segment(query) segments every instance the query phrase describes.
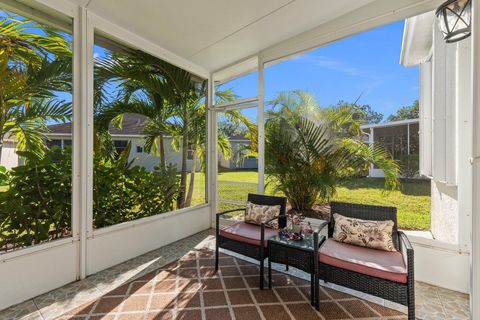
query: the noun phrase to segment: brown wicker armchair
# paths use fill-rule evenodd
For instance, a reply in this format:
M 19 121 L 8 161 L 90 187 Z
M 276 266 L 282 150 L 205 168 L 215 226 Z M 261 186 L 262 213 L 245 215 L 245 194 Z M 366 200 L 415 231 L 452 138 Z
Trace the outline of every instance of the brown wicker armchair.
M 219 264 L 219 248 L 226 249 L 260 261 L 260 279 L 259 286 L 262 290 L 264 286 L 264 261 L 268 256 L 267 246 L 269 238 L 278 234 L 278 230 L 272 229 L 264 226 L 271 221 L 266 221 L 259 226 L 250 224 L 243 222 L 238 222 L 224 229 L 220 229 L 219 222 L 220 217 L 225 214 L 237 211 L 245 211 L 245 208 L 241 208 L 217 213 L 216 218 L 216 239 L 215 262 L 215 269 L 218 270 Z M 272 206 L 277 205 L 281 205 L 280 215 L 278 218 L 279 227 L 283 229 L 286 225 L 286 198 L 253 194 L 248 194 L 248 201 L 255 204 Z
M 319 245 L 316 289 L 316 307 L 319 308 L 318 294 L 319 290 L 319 279 L 369 294 L 404 305 L 408 307 L 408 320 L 415 320 L 414 267 L 414 251 L 406 235 L 397 229 L 397 209 L 393 207 L 366 205 L 336 202 L 332 202 L 330 222 L 324 225 L 328 225 L 328 236 L 332 238 L 335 222 L 332 215 L 335 213 L 354 218 L 379 221 L 390 220 L 394 221 L 393 238 L 394 245 L 398 252 L 389 252 L 354 246 L 337 242 L 331 239 L 327 239 Z M 330 255 L 328 250 L 335 253 Z

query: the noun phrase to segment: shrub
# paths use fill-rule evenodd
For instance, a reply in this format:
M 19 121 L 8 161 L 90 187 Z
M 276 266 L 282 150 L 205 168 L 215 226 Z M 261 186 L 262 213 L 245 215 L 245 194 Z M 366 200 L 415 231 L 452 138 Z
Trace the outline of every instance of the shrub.
M 25 159 L 25 164 L 8 171 L 0 168 L 0 183 L 8 186 L 4 192 L 0 192 L 0 250 L 8 250 L 18 247 L 24 247 L 69 235 L 71 230 L 71 207 L 72 173 L 71 148 L 61 149 L 55 147 L 40 157 L 29 151 L 17 151 L 18 155 Z M 94 166 L 93 206 L 94 220 L 94 227 L 99 228 L 173 210 L 179 190 L 179 180 L 176 167 L 172 165 L 149 172 L 140 167 L 134 167 L 127 161 L 129 150 L 117 158 L 106 161 L 96 158 Z
M 71 224 L 71 159 L 70 150 L 62 150 L 55 148 L 40 158 L 30 151 L 17 151 L 18 155 L 25 159 L 25 165 L 14 168 L 8 173 L 8 189 L 4 192 L 0 192 L 0 248 L 12 248 L 20 246 L 26 246 L 61 237 L 69 233 Z
M 125 156 L 121 155 L 119 159 L 115 160 L 109 160 L 105 162 L 99 161 L 95 162 L 93 195 L 94 203 L 93 213 L 94 215 L 94 227 L 99 228 L 158 214 L 173 210 L 175 201 L 179 191 L 179 181 L 176 166 L 170 164 L 163 169 L 156 166 L 153 172 L 148 172 L 142 167 L 132 167 L 132 162 L 128 163 Z
M 398 159 L 400 164 L 400 173 L 403 178 L 411 179 L 418 175 L 419 171 L 419 155 L 415 154 L 410 154 L 412 155 L 407 155 L 403 156 Z
M 325 202 L 335 195 L 336 189 L 342 180 L 356 174 L 374 164 L 383 169 L 385 174 L 385 188 L 392 190 L 398 186 L 398 166 L 389 153 L 378 146 L 370 147 L 361 141 L 361 131 L 359 121 L 355 120 L 353 111 L 345 108 L 337 109 L 322 109 L 315 103 L 314 98 L 303 92 L 296 91 L 289 93 L 283 93 L 273 104 L 281 107 L 279 111 L 273 110 L 268 113 L 265 125 L 265 169 L 269 183 L 273 183 L 275 191 L 279 191 L 285 194 L 294 211 L 307 212 L 311 210 L 316 202 Z

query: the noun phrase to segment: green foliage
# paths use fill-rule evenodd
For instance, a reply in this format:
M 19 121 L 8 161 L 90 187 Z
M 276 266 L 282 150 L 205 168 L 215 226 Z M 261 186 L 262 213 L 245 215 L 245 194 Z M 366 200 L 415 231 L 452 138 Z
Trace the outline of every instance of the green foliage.
M 350 110 L 354 119 L 359 121 L 359 123 L 363 125 L 366 124 L 374 124 L 379 123 L 383 120 L 384 116 L 381 112 L 377 112 L 369 105 L 360 105 L 356 103 L 349 103 L 344 101 L 340 101 L 334 106 L 329 108 L 335 109 L 339 109 L 346 108 Z
M 46 26 L 25 18 L 13 16 L 3 11 L 0 20 L 0 141 L 6 138 L 15 138 L 17 146 L 20 150 L 28 150 L 39 156 L 45 151 L 45 134 L 47 130 L 46 121 L 65 121 L 71 118 L 71 103 L 58 99 L 58 92 L 71 92 L 72 86 L 72 53 L 70 44 L 66 37 Z
M 130 153 L 131 143 L 127 147 L 117 159 L 109 159 L 105 161 L 99 157 L 95 158 L 93 196 L 94 206 L 94 227 L 99 228 L 173 210 L 175 201 L 178 194 L 179 186 L 176 167 L 170 164 L 164 168 L 156 167 L 154 171 L 148 172 L 142 167 L 134 166 L 127 160 Z
M 25 160 L 25 165 L 14 168 L 8 174 L 8 182 L 9 188 L 4 192 L 0 192 L 0 248 L 9 247 L 26 246 L 61 237 L 69 232 L 71 223 L 71 157 L 70 150 L 61 150 L 55 147 L 51 152 L 46 153 L 44 157 L 38 157 L 35 153 L 28 151 L 17 151 Z
M 130 50 L 120 53 L 111 52 L 108 57 L 95 61 L 95 126 L 98 141 L 103 143 L 96 143 L 96 153 L 108 154 L 108 149 L 105 144 L 108 143 L 108 129 L 110 125 L 122 126 L 124 114 L 129 113 L 143 116 L 145 120 L 142 132 L 145 136 L 144 150 L 160 156 L 160 167 L 165 168 L 166 162 L 164 137 L 168 135 L 173 137 L 172 146 L 175 150 L 179 150 L 181 155 L 181 165 L 180 169 L 181 180 L 177 206 L 181 208 L 190 206 L 194 189 L 196 163 L 200 162 L 201 170 L 205 168 L 206 141 L 207 135 L 206 125 L 207 119 L 205 104 L 207 85 L 206 81 L 200 80 L 187 71 L 179 68 L 141 51 Z M 247 136 L 251 131 L 252 145 L 256 145 L 256 127 L 238 112 L 234 111 L 228 111 L 229 119 L 233 119 L 248 129 Z M 230 89 L 225 90 L 216 90 L 216 99 L 219 103 L 232 100 L 236 97 Z M 227 139 L 220 137 L 218 147 L 227 159 L 231 155 L 231 149 Z M 119 94 L 115 97 L 108 97 L 113 82 Z M 191 171 L 187 173 L 188 152 L 193 155 Z M 187 175 L 190 175 L 190 183 L 187 188 Z
M 398 158 L 398 160 L 400 164 L 400 173 L 402 177 L 407 178 L 413 178 L 418 175 L 419 171 L 419 155 L 417 154 L 412 154 L 410 155 L 405 155 Z
M 0 166 L 0 186 L 7 186 L 9 182 L 9 173 L 6 167 L 2 166 Z
M 9 188 L 0 193 L 0 248 L 9 249 L 36 244 L 49 240 L 59 238 L 70 233 L 71 221 L 71 176 L 72 168 L 70 148 L 64 150 L 54 147 L 41 157 L 30 151 L 18 151 L 19 156 L 25 158 L 25 164 L 8 171 L 0 166 L 0 181 Z M 128 162 L 130 144 L 118 158 L 103 161 L 96 158 L 95 165 L 93 210 L 95 227 L 103 227 L 173 210 L 179 187 L 176 167 L 170 165 L 163 169 L 159 168 L 149 172 Z
M 385 184 L 386 189 L 396 189 L 398 182 L 398 165 L 384 149 L 376 146 L 370 147 L 363 143 L 361 139 L 358 120 L 354 120 L 354 114 L 345 107 L 338 108 L 320 109 L 313 98 L 302 92 L 296 91 L 289 93 L 282 93 L 281 97 L 274 102 L 282 101 L 280 111 L 273 111 L 268 114 L 265 133 L 266 139 L 266 171 L 269 182 L 274 184 L 276 191 L 281 191 L 288 199 L 293 209 L 302 211 L 310 210 L 317 201 L 325 202 L 334 195 L 339 184 L 344 178 L 349 177 L 371 164 L 375 164 L 384 170 L 386 179 Z
M 415 100 L 411 106 L 406 106 L 401 108 L 397 110 L 396 114 L 390 115 L 387 120 L 390 121 L 396 121 L 410 119 L 418 119 L 419 117 L 419 101 Z
M 367 123 L 365 124 L 377 124 L 383 121 L 384 116 L 381 112 L 377 112 L 369 105 L 360 105 L 356 104 L 359 110 L 365 114 L 366 121 L 361 124 Z

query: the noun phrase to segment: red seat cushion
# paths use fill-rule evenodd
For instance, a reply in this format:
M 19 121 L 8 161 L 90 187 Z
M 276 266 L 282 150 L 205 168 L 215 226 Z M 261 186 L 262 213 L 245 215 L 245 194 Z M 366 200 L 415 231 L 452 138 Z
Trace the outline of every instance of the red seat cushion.
M 401 252 L 390 252 L 352 245 L 338 242 L 332 239 L 327 239 L 322 245 L 319 250 L 319 261 L 325 264 L 345 269 L 367 275 L 401 283 L 407 283 L 407 270 Z
M 220 235 L 226 238 L 238 241 L 260 246 L 261 228 L 259 225 L 255 225 L 242 222 L 238 222 L 230 226 L 220 230 Z M 265 228 L 264 239 L 264 246 L 266 247 L 270 238 L 278 234 L 278 230 L 273 229 L 269 228 Z

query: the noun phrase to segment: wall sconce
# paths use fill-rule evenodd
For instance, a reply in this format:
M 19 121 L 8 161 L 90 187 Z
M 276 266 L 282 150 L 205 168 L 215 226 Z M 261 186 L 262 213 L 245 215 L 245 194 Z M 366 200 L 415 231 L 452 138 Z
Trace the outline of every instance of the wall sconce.
M 472 0 L 449 0 L 440 5 L 435 14 L 439 22 L 439 26 L 444 36 L 444 40 L 448 43 L 452 43 L 466 38 L 471 35 L 471 4 Z

